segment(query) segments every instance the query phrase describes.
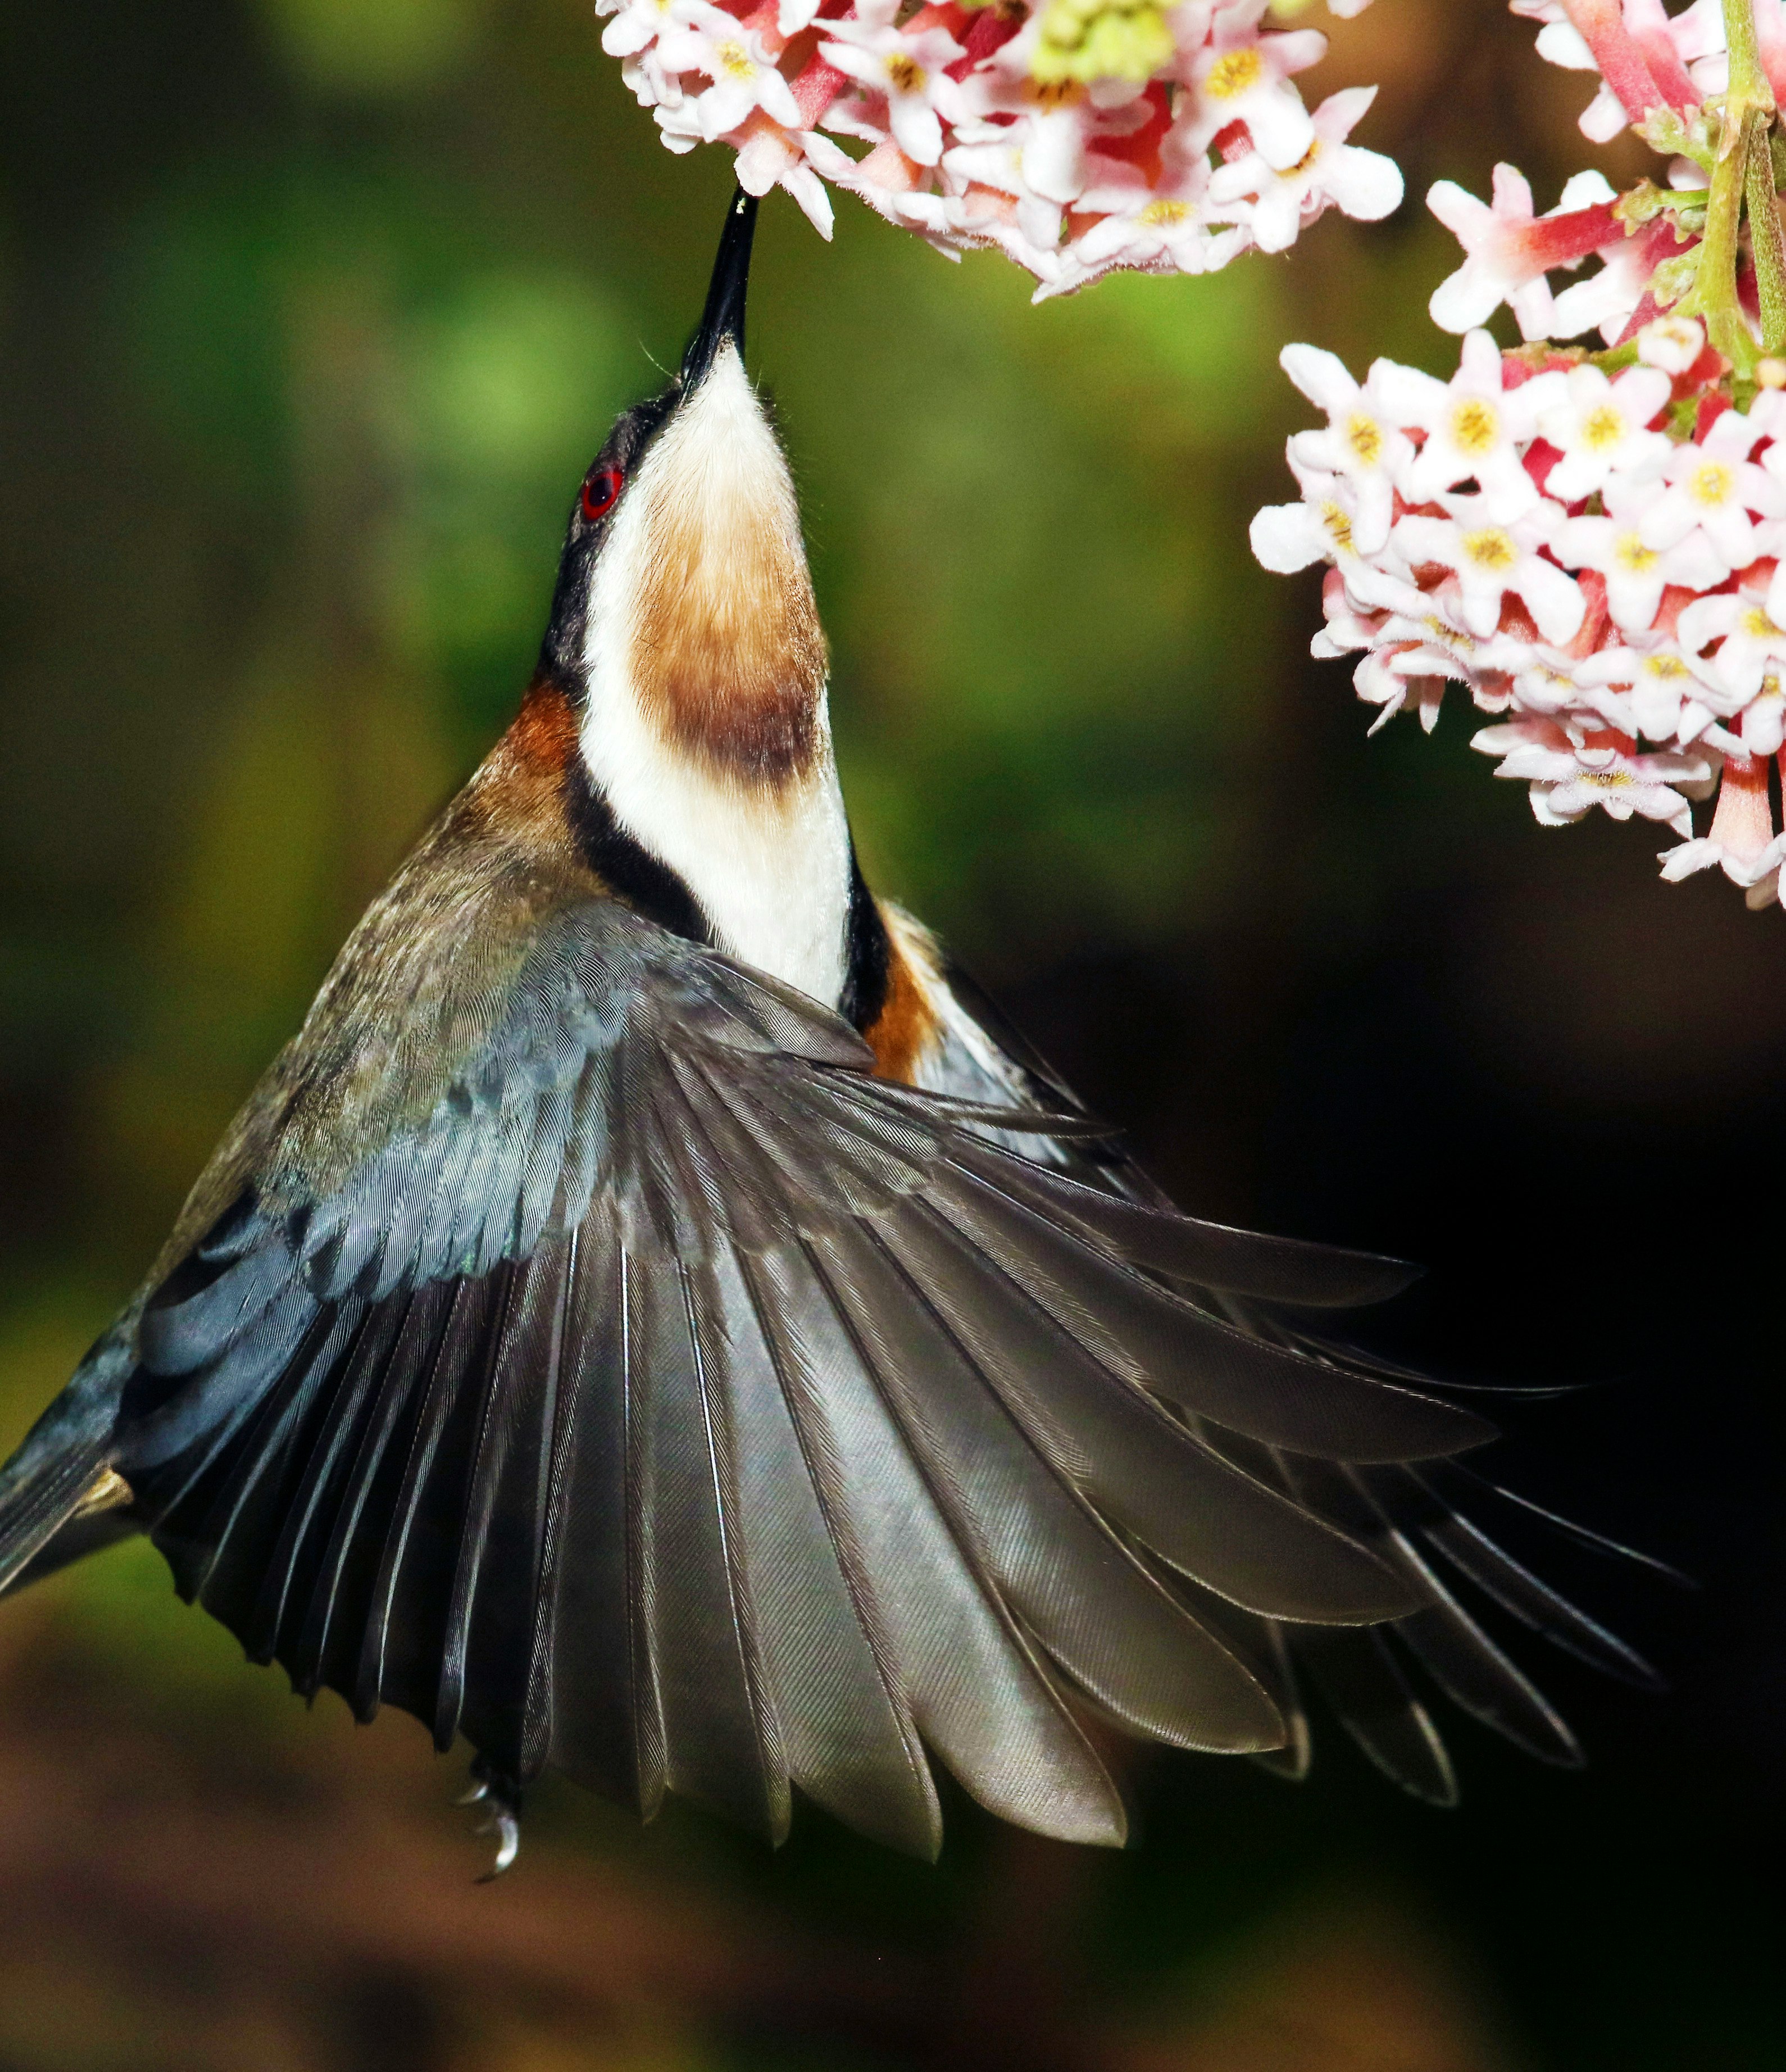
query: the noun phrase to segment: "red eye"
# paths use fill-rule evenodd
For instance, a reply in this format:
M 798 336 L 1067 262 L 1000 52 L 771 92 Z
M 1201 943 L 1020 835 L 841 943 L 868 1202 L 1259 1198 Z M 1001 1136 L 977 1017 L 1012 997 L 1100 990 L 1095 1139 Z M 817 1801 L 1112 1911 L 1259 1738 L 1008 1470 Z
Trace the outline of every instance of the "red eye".
M 624 475 L 619 469 L 606 468 L 591 474 L 584 482 L 580 496 L 584 518 L 592 523 L 599 520 L 612 509 L 623 486 Z

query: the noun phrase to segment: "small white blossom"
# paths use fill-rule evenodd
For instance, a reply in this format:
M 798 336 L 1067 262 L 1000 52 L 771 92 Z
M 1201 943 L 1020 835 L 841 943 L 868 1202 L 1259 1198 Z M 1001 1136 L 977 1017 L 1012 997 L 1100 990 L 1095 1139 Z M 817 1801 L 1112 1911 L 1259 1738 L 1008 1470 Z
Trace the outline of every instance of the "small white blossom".
M 1670 315 L 1655 318 L 1639 331 L 1636 342 L 1640 361 L 1673 377 L 1685 375 L 1698 363 L 1706 347 L 1704 327 L 1694 319 Z
M 1605 581 L 1608 609 L 1615 622 L 1627 635 L 1644 632 L 1653 624 L 1665 587 L 1673 585 L 1699 591 L 1722 582 L 1729 571 L 1705 535 L 1696 528 L 1665 550 L 1647 545 L 1641 529 L 1644 520 L 1668 492 L 1663 482 L 1613 479 L 1603 492 L 1606 516 L 1571 517 L 1559 530 L 1552 549 L 1565 568 L 1595 569 Z
M 1208 43 L 1195 51 L 1180 73 L 1192 97 L 1188 140 L 1200 150 L 1236 122 L 1245 123 L 1254 147 L 1273 169 L 1282 171 L 1296 166 L 1317 140 L 1313 125 L 1297 91 L 1289 84 L 1291 76 L 1319 61 L 1326 49 L 1326 38 L 1315 31 L 1260 35 L 1256 30 L 1265 5 L 1243 0 L 1216 12 Z
M 1412 443 L 1394 422 L 1378 393 L 1380 361 L 1360 388 L 1335 354 L 1294 343 L 1283 348 L 1279 362 L 1298 388 L 1329 417 L 1327 429 L 1297 433 L 1290 443 L 1294 463 L 1344 477 L 1352 483 L 1356 499 L 1356 543 L 1361 553 L 1374 555 L 1387 542 L 1391 525 L 1395 482 L 1405 472 L 1414 455 Z
M 1633 754 L 1610 744 L 1576 744 L 1553 722 L 1533 719 L 1483 730 L 1472 738 L 1472 747 L 1500 758 L 1496 776 L 1529 782 L 1533 815 L 1544 824 L 1562 825 L 1578 820 L 1597 806 L 1619 821 L 1637 816 L 1669 824 L 1684 837 L 1691 833 L 1690 804 L 1682 786 L 1695 789 L 1711 779 L 1712 767 L 1704 758 L 1672 754 Z
M 1702 653 L 1714 639 L 1720 643 L 1709 660 L 1713 676 L 1732 697 L 1746 700 L 1758 693 L 1768 665 L 1786 660 L 1786 631 L 1771 618 L 1762 599 L 1743 590 L 1699 598 L 1682 610 L 1679 622 L 1679 639 L 1688 653 Z
M 1491 202 L 1486 204 L 1451 181 L 1440 181 L 1428 191 L 1427 206 L 1464 247 L 1465 263 L 1442 282 L 1430 300 L 1430 314 L 1441 328 L 1457 333 L 1482 325 L 1504 301 L 1512 310 L 1525 339 L 1535 340 L 1551 335 L 1553 298 L 1545 276 L 1549 269 L 1574 264 L 1616 233 L 1609 222 L 1596 232 L 1595 242 L 1577 251 L 1558 220 L 1611 203 L 1615 197 L 1603 177 L 1594 172 L 1577 176 L 1566 187 L 1558 208 L 1543 218 L 1534 216 L 1530 185 L 1517 169 L 1504 162 L 1494 168 Z
M 1581 626 L 1586 606 L 1579 586 L 1541 552 L 1564 521 L 1559 508 L 1549 503 L 1536 505 L 1513 520 L 1499 521 L 1484 496 L 1454 495 L 1442 500 L 1450 516 L 1442 520 L 1419 515 L 1405 516 L 1393 528 L 1392 541 L 1410 565 L 1434 562 L 1453 570 L 1458 578 L 1465 625 L 1479 636 L 1493 633 L 1500 619 L 1504 597 L 1510 593 L 1521 598 L 1545 639 L 1560 644 L 1570 641 Z
M 1315 110 L 1311 121 L 1315 140 L 1299 159 L 1286 168 L 1275 167 L 1258 149 L 1216 169 L 1209 182 L 1208 199 L 1218 208 L 1249 200 L 1251 231 L 1259 249 L 1270 253 L 1289 249 L 1304 225 L 1319 216 L 1331 201 L 1354 220 L 1374 221 L 1390 215 L 1404 195 L 1401 175 L 1392 159 L 1345 142 L 1377 96 L 1375 87 L 1346 89 L 1330 97 Z
M 916 31 L 895 27 L 900 0 L 856 0 L 854 18 L 827 24 L 832 39 L 820 45 L 821 58 L 885 98 L 891 134 L 903 152 L 920 166 L 935 166 L 943 155 L 943 121 L 954 121 L 962 111 L 961 89 L 945 68 L 965 55 L 961 45 L 940 27 Z
M 1735 409 L 1723 412 L 1702 440 L 1677 446 L 1665 466 L 1666 492 L 1644 516 L 1640 528 L 1645 543 L 1660 549 L 1672 548 L 1698 528 L 1722 561 L 1727 571 L 1746 566 L 1756 554 L 1755 530 L 1751 512 L 1773 518 L 1786 513 L 1786 495 L 1766 472 L 1747 458 L 1761 433 L 1748 417 Z
M 658 35 L 656 56 L 665 71 L 674 74 L 699 73 L 713 82 L 706 90 L 690 97 L 689 113 L 702 138 L 710 142 L 738 130 L 756 108 L 790 129 L 801 126 L 800 113 L 790 89 L 757 32 L 746 30 L 739 19 L 706 0 L 681 0 L 678 20 Z
M 1646 429 L 1670 401 L 1669 377 L 1655 368 L 1642 366 L 1628 368 L 1612 381 L 1598 368 L 1583 364 L 1568 370 L 1562 396 L 1538 414 L 1539 433 L 1562 454 L 1545 483 L 1546 494 L 1569 504 L 1603 491 L 1615 473 L 1622 482 L 1636 483 L 1660 475 L 1673 450 L 1666 434 Z
M 1516 389 L 1504 389 L 1502 354 L 1489 333 L 1478 329 L 1465 336 L 1459 372 L 1447 382 L 1386 362 L 1377 391 L 1401 426 L 1422 428 L 1427 436 L 1408 473 L 1406 493 L 1411 500 L 1424 502 L 1467 479 L 1475 479 L 1494 522 L 1504 524 L 1529 510 L 1539 501 L 1539 493 L 1525 467 L 1521 442 L 1533 435 L 1540 412 L 1557 397 L 1562 385 L 1560 376 L 1541 375 Z

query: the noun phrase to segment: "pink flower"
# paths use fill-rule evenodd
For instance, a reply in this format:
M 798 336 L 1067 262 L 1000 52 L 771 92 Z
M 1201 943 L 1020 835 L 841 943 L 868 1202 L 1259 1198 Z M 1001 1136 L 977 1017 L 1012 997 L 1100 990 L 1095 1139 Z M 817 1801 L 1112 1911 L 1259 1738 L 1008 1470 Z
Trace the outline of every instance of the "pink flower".
M 1534 217 L 1530 185 L 1514 166 L 1503 163 L 1494 168 L 1492 205 L 1483 203 L 1451 181 L 1438 182 L 1428 191 L 1427 206 L 1464 246 L 1465 264 L 1442 282 L 1430 298 L 1430 314 L 1441 328 L 1459 333 L 1481 326 L 1504 300 L 1509 304 L 1527 339 L 1549 335 L 1553 297 L 1545 275 L 1549 269 L 1574 265 L 1624 235 L 1611 213 L 1614 191 L 1597 172 L 1578 175 L 1567 184 L 1558 208 L 1545 217 Z
M 1766 904 L 1775 897 L 1786 840 L 1775 833 L 1769 793 L 1768 761 L 1759 757 L 1733 759 L 1725 764 L 1712 824 L 1706 837 L 1689 840 L 1660 856 L 1663 878 L 1674 882 L 1715 864 L 1730 881 L 1750 890 L 1751 906 Z

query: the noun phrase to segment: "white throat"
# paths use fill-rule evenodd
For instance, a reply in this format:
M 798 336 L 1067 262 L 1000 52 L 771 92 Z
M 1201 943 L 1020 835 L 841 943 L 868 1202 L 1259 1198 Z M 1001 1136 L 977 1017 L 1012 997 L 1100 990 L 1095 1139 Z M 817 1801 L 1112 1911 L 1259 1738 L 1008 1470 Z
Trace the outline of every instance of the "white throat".
M 850 873 L 849 836 L 823 699 L 819 709 L 817 753 L 803 774 L 779 787 L 756 784 L 718 767 L 670 738 L 660 717 L 641 697 L 632 670 L 637 600 L 646 590 L 651 512 L 670 499 L 723 527 L 731 510 L 777 512 L 805 568 L 792 484 L 784 458 L 734 347 L 724 344 L 706 379 L 652 445 L 619 504 L 591 585 L 584 656 L 589 698 L 580 741 L 586 766 L 623 830 L 681 878 L 710 922 L 718 948 L 835 1008 L 845 985 Z

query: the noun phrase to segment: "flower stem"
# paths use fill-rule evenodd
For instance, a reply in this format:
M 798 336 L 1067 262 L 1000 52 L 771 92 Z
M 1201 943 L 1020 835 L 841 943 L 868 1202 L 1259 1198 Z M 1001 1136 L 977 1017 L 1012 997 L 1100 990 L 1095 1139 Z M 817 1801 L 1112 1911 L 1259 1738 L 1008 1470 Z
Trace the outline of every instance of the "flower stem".
M 1758 289 L 1763 296 L 1763 343 L 1776 334 L 1786 343 L 1786 260 L 1774 198 L 1770 137 L 1777 103 L 1761 62 L 1751 0 L 1722 0 L 1730 67 L 1717 156 L 1712 168 L 1705 235 L 1693 287 L 1679 306 L 1681 313 L 1703 317 L 1711 342 L 1741 376 L 1751 374 L 1758 350 L 1740 302 L 1737 276 L 1740 253 L 1739 234 L 1746 192 L 1749 205 Z
M 1747 155 L 1746 198 L 1751 230 L 1751 249 L 1756 278 L 1762 331 L 1761 348 L 1763 354 L 1776 357 L 1786 349 L 1786 240 L 1783 237 L 1765 116 L 1752 117 L 1753 130 Z

